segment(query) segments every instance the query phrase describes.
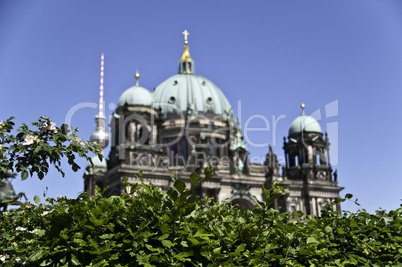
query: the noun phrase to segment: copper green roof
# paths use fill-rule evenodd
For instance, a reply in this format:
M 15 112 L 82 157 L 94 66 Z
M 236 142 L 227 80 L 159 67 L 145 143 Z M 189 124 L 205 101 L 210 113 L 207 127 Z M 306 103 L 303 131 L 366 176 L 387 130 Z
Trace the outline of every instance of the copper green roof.
M 297 133 L 301 133 L 302 131 L 309 132 L 313 132 L 322 133 L 321 127 L 317 120 L 310 116 L 306 115 L 303 114 L 295 119 L 291 124 L 289 130 L 289 135 Z
M 152 103 L 152 94 L 146 89 L 145 88 L 138 85 L 135 85 L 126 90 L 119 98 L 118 107 L 124 106 L 125 104 L 130 105 L 143 105 L 150 106 Z
M 224 116 L 231 111 L 231 107 L 227 99 L 220 89 L 213 83 L 209 80 L 201 76 L 193 74 L 180 73 L 169 78 L 156 87 L 153 96 L 154 107 L 156 108 L 160 107 L 163 115 L 167 115 L 168 113 L 180 111 L 187 111 L 190 106 L 197 110 L 200 113 L 210 113 Z

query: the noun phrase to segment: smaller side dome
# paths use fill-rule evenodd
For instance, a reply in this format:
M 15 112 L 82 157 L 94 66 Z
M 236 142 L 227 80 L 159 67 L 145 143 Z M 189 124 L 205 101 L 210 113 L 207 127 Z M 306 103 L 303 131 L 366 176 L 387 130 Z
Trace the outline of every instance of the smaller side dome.
M 317 120 L 310 116 L 306 115 L 303 114 L 295 119 L 291 124 L 289 130 L 289 135 L 291 135 L 297 133 L 301 133 L 302 131 L 307 132 L 314 132 L 321 133 L 322 135 L 322 130 L 320 125 Z
M 101 162 L 101 159 L 100 161 L 98 156 L 94 156 L 93 158 L 92 156 L 92 161 L 94 165 L 94 167 L 99 168 L 107 168 L 106 158 L 105 160 L 104 156 Z M 88 165 L 91 166 L 91 164 Z
M 85 171 L 85 175 L 91 175 L 95 174 L 94 171 L 94 169 L 107 169 L 107 163 L 105 158 L 102 159 L 102 162 L 96 154 L 95 156 L 90 159 L 92 159 L 93 167 L 89 162 L 88 164 Z
M 136 80 L 136 84 L 128 89 L 120 96 L 118 104 L 118 107 L 124 106 L 125 104 L 130 105 L 138 105 L 149 106 L 152 104 L 153 100 L 152 94 L 146 89 L 143 87 L 139 86 L 139 81 L 140 75 L 138 70 L 134 76 Z
M 118 103 L 118 107 L 124 106 L 125 104 L 130 105 L 140 105 L 149 106 L 152 104 L 153 98 L 151 93 L 146 89 L 145 88 L 138 85 L 135 85 L 126 90 L 120 97 Z

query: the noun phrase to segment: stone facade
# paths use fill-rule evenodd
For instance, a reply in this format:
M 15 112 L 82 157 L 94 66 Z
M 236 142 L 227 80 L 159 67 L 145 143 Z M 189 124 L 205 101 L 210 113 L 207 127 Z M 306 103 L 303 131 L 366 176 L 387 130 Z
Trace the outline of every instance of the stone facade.
M 110 125 L 111 144 L 110 153 L 107 160 L 97 161 L 94 167 L 88 167 L 84 175 L 85 189 L 90 195 L 94 194 L 95 186 L 109 189 L 104 193 L 108 196 L 124 193 L 124 186 L 120 179 L 127 177 L 130 184 L 139 182 L 138 176 L 141 169 L 144 179 L 165 190 L 173 185 L 171 176 L 179 176 L 190 186 L 190 173 L 195 172 L 202 176 L 204 167 L 210 165 L 214 172 L 214 178 L 198 186 L 195 193 L 200 196 L 209 196 L 218 201 L 225 199 L 244 208 L 252 209 L 256 202 L 252 195 L 260 201 L 265 201 L 261 187 L 271 188 L 272 183 L 277 182 L 288 189 L 285 196 L 276 201 L 275 206 L 279 211 L 289 211 L 302 210 L 305 214 L 320 215 L 322 207 L 339 197 L 340 188 L 330 164 L 328 136 L 323 134 L 317 120 L 303 114 L 293 122 L 283 146 L 286 162 L 285 166 L 280 166 L 276 155 L 270 147 L 264 164 L 249 163 L 249 153 L 246 148 L 239 122 L 235 121 L 230 105 L 221 91 L 208 79 L 194 74 L 194 61 L 191 59 L 186 39 L 183 55 L 179 62 L 179 74 L 169 78 L 154 90 L 152 94 L 146 89 L 139 86 L 137 73 L 137 84 L 123 93 Z M 339 205 L 333 209 L 340 209 Z

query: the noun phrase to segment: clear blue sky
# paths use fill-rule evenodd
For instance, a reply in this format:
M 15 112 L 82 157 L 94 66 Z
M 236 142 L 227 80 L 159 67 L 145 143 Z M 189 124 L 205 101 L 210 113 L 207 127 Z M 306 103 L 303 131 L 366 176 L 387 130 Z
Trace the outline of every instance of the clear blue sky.
M 399 136 L 402 132 L 400 103 L 402 98 L 402 2 L 397 0 L 378 1 L 368 0 L 348 0 L 326 1 L 319 0 L 231 1 L 110 1 L 94 0 L 44 1 L 0 0 L 0 88 L 1 92 L 0 121 L 15 115 L 18 123 L 35 121 L 41 115 L 50 116 L 59 126 L 63 123 L 69 110 L 77 104 L 88 102 L 97 104 L 99 92 L 100 53 L 105 52 L 105 96 L 106 106 L 117 103 L 121 93 L 135 82 L 133 76 L 136 70 L 141 72 L 140 84 L 151 91 L 165 79 L 177 73 L 177 64 L 183 49 L 182 30 L 187 29 L 190 33 L 189 39 L 190 53 L 196 64 L 196 73 L 208 78 L 221 88 L 232 105 L 236 116 L 241 115 L 243 128 L 250 117 L 249 127 L 265 127 L 264 117 L 268 122 L 271 130 L 249 133 L 249 139 L 253 144 L 273 143 L 277 156 L 283 156 L 282 141 L 292 120 L 299 115 L 301 100 L 306 104 L 306 112 L 322 111 L 320 123 L 324 131 L 336 121 L 339 128 L 328 135 L 332 143 L 331 154 L 340 185 L 345 187 L 341 194 L 353 193 L 366 210 L 398 208 L 402 199 L 401 158 L 402 142 Z M 35 194 L 41 195 L 48 186 L 47 196 L 63 195 L 74 198 L 83 188 L 83 170 L 76 173 L 68 172 L 65 179 L 53 171 L 42 181 L 32 177 L 22 183 L 19 179 L 12 181 L 16 191 L 25 191 L 31 200 Z M 72 122 L 74 127 L 79 127 L 81 138 L 88 139 L 94 128 L 94 119 L 97 109 L 85 108 L 75 112 Z M 263 157 L 268 151 L 267 145 L 259 148 L 248 144 L 252 157 Z M 326 105 L 338 100 L 337 112 L 330 118 L 325 111 Z M 272 117 L 287 116 L 278 122 L 274 132 Z M 341 207 L 347 210 L 357 210 L 350 201 Z M 106 108 L 106 116 L 113 112 Z M 83 169 L 87 163 L 80 161 Z M 241 111 L 237 102 L 241 100 Z

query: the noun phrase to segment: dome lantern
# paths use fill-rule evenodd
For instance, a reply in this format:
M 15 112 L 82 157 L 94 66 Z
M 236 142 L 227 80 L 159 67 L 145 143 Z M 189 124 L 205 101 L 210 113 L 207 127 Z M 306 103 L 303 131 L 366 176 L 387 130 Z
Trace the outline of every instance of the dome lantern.
M 185 31 L 182 33 L 184 36 L 185 41 L 184 50 L 183 54 L 179 62 L 179 74 L 187 73 L 188 74 L 194 74 L 194 61 L 191 59 L 188 46 L 188 36 L 189 34 L 187 30 L 183 30 Z

